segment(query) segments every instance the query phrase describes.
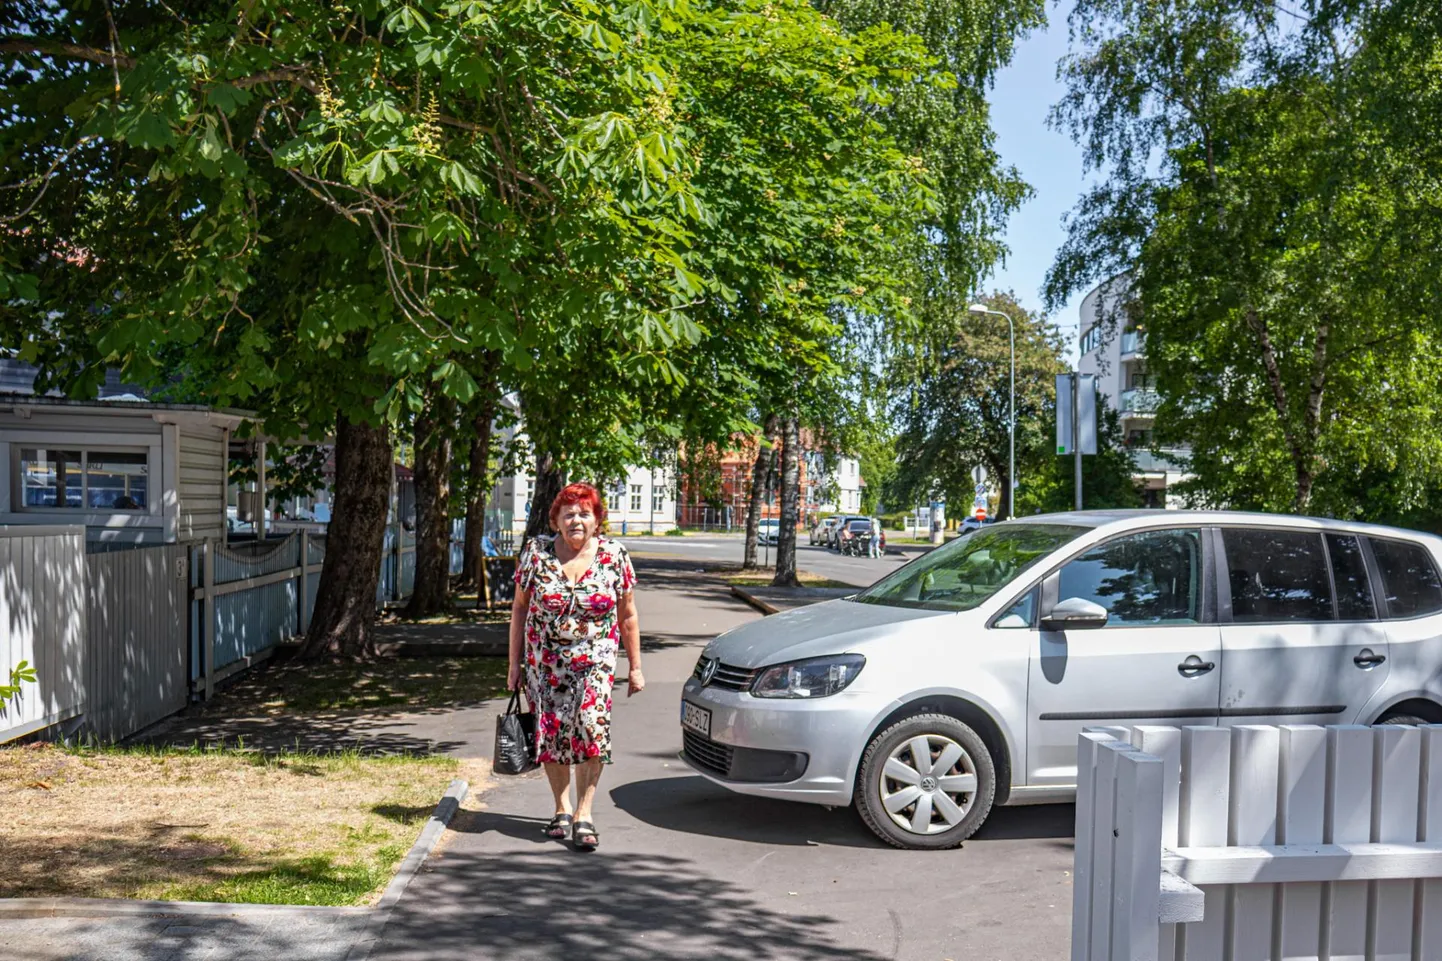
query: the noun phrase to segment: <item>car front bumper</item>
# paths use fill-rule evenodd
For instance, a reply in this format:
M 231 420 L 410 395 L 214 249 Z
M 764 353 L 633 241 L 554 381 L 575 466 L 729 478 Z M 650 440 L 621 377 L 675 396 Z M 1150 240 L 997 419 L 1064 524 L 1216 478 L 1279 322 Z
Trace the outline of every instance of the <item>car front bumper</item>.
M 695 678 L 689 678 L 683 689 L 683 700 L 711 711 L 709 743 L 697 743 L 695 731 L 682 737 L 692 743 L 693 751 L 683 750 L 681 758 L 699 774 L 720 785 L 740 793 L 844 807 L 851 803 L 857 765 L 871 728 L 888 699 L 849 690 L 818 700 L 760 699 L 746 693 L 715 687 L 705 687 Z

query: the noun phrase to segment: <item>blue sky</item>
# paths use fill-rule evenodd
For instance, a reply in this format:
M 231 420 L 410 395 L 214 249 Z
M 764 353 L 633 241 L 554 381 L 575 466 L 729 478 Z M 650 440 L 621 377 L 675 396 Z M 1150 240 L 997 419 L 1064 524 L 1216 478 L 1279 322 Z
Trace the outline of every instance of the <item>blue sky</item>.
M 1048 4 L 1049 26 L 1019 43 L 1011 64 L 999 73 L 990 99 L 992 125 L 997 135 L 997 146 L 1003 162 L 1017 168 L 1036 195 L 1011 217 L 1005 238 L 1011 253 L 985 287 L 1014 291 L 1022 304 L 1032 310 L 1043 307 L 1040 291 L 1046 271 L 1063 239 L 1062 215 L 1073 207 L 1089 177 L 1084 177 L 1081 151 L 1066 134 L 1048 128 L 1045 121 L 1050 107 L 1060 98 L 1063 88 L 1056 80 L 1056 63 L 1068 50 L 1066 15 L 1070 4 Z M 1075 359 L 1077 317 L 1081 294 L 1051 317 L 1068 341 Z

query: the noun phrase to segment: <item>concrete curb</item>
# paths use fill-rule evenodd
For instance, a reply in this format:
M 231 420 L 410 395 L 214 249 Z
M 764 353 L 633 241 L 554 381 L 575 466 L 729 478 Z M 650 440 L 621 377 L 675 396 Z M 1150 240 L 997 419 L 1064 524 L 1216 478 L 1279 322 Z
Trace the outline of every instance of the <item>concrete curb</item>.
M 767 615 L 773 615 L 779 613 L 778 609 L 746 591 L 741 586 L 731 585 L 730 590 L 731 594 L 763 613 Z
M 177 917 L 282 916 L 303 914 L 362 915 L 374 911 L 372 907 L 346 907 L 113 899 L 63 898 L 0 899 L 0 919 L 9 920 L 34 918 Z
M 463 779 L 454 779 L 429 820 L 374 908 L 363 931 L 346 956 L 346 961 L 367 961 L 389 921 L 395 906 L 438 842 L 470 790 L 468 782 Z
M 451 783 L 428 822 L 404 859 L 376 905 L 347 907 L 85 898 L 22 898 L 0 899 L 0 920 L 51 918 L 162 917 L 266 917 L 275 918 L 296 915 L 369 916 L 370 920 L 360 940 L 352 949 L 346 961 L 364 961 L 389 916 L 390 912 L 433 849 L 469 791 L 468 782 L 456 778 Z

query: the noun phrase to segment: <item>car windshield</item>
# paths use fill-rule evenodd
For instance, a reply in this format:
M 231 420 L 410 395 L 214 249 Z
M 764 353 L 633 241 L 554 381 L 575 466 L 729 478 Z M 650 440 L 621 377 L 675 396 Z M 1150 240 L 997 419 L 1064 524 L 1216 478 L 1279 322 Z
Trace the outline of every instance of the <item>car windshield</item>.
M 1039 560 L 1085 532 L 1089 528 L 1079 525 L 1015 523 L 985 528 L 930 552 L 894 572 L 852 598 L 857 602 L 947 611 L 963 611 L 975 608 Z

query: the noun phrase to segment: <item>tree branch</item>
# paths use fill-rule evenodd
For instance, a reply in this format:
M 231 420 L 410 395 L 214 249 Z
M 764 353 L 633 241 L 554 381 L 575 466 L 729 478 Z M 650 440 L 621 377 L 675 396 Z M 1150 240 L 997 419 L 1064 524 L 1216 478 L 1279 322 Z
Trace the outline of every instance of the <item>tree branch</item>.
M 132 69 L 136 62 L 133 57 L 85 46 L 27 38 L 0 38 L 0 54 L 13 53 L 28 53 L 60 59 L 83 60 L 118 68 Z

